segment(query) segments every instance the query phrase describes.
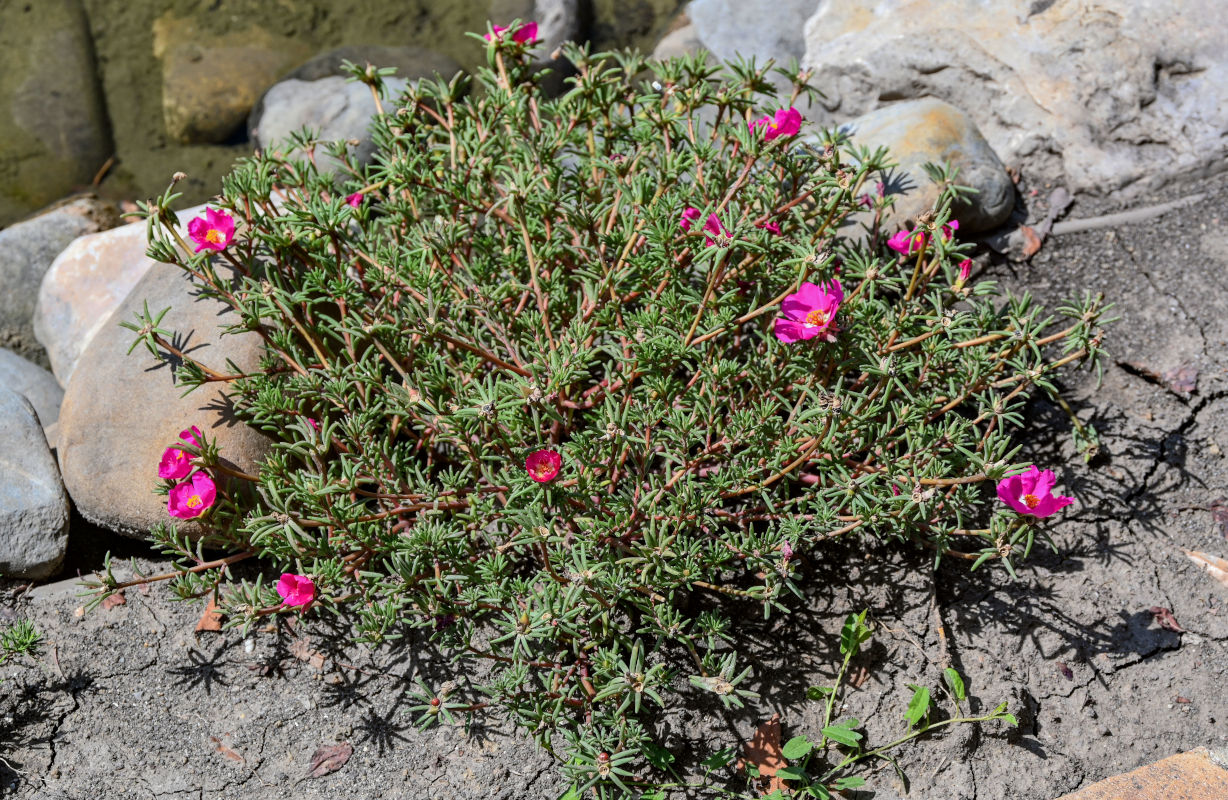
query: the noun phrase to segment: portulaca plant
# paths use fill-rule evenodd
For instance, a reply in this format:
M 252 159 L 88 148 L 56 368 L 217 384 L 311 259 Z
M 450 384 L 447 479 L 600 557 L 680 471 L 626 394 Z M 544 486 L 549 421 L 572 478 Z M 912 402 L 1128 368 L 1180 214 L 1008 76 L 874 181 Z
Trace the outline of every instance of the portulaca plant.
M 636 55 L 563 48 L 577 71 L 561 98 L 545 97 L 527 52 L 534 38 L 518 27 L 487 32 L 488 66 L 471 78 L 419 83 L 400 98 L 386 97 L 381 69 L 354 67 L 375 98 L 375 161 L 360 165 L 350 144 L 318 142 L 309 131 L 238 166 L 207 215 L 189 225 L 189 242 L 175 234 L 172 191 L 146 206 L 153 258 L 185 270 L 201 291 L 234 309 L 235 329 L 264 339 L 262 369 L 247 374 L 173 350 L 172 321 L 146 313 L 130 324 L 153 353 L 176 356 L 186 385 L 224 383 L 239 415 L 274 442 L 257 475 L 228 468 L 207 431 L 186 430 L 158 466 L 171 517 L 204 520 L 214 531 L 203 544 L 230 552 L 211 561 L 170 524 L 154 532 L 157 545 L 178 558 L 174 588 L 182 598 L 211 596 L 232 627 L 278 614 L 353 614 L 359 638 L 372 644 L 402 637 L 450 655 L 456 674 L 420 689 L 415 715 L 422 725 L 493 712 L 517 722 L 559 757 L 577 789 L 611 797 L 642 792 L 661 778 L 652 724 L 658 709 L 705 695 L 735 709 L 756 698 L 755 666 L 732 646 L 740 617 L 787 614 L 807 590 L 802 555 L 822 561 L 832 540 L 913 545 L 942 558 L 1014 568 L 1059 506 L 1053 473 L 1029 469 L 1012 440 L 1031 392 L 1054 392 L 1058 371 L 1097 360 L 1103 310 L 1097 298 L 1078 299 L 1051 316 L 1026 296 L 1004 297 L 993 282 L 975 279 L 949 210 L 965 190 L 943 169 L 940 204 L 901 233 L 880 228 L 887 202 L 874 187 L 890 156 L 850 146 L 837 133 L 808 126 L 795 106 L 807 76 L 785 71 L 795 90 L 778 99 L 764 69 L 743 62 L 716 68 L 698 57 L 653 64 Z M 277 585 L 233 579 L 230 564 L 256 557 L 282 576 Z M 327 151 L 343 163 L 341 176 L 320 171 L 315 157 Z M 869 228 L 851 221 L 866 208 Z

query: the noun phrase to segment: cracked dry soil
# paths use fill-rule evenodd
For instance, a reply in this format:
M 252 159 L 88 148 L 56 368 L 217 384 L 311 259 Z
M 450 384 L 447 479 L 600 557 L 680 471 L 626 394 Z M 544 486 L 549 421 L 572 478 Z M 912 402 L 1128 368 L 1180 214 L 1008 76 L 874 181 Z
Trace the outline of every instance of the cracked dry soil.
M 741 712 L 723 712 L 679 684 L 684 702 L 657 722 L 658 737 L 686 769 L 718 748 L 747 740 L 758 723 L 779 711 L 786 736 L 817 733 L 822 708 L 805 699 L 805 687 L 831 680 L 838 629 L 847 612 L 870 608 L 876 637 L 852 668 L 860 686 L 848 693 L 839 714 L 865 719 L 867 741 L 881 743 L 900 735 L 911 682 L 938 687 L 943 666 L 953 665 L 966 676 L 975 713 L 1008 700 L 1021 726 L 957 727 L 897 750 L 900 774 L 883 762 L 868 776 L 872 790 L 850 793 L 861 800 L 1048 800 L 1105 777 L 1195 746 L 1228 745 L 1228 591 L 1183 556 L 1183 548 L 1228 556 L 1228 524 L 1215 518 L 1228 499 L 1228 185 L 1219 178 L 1150 198 L 1155 202 L 1207 190 L 1205 203 L 1132 226 L 1050 239 L 1030 265 L 995 264 L 989 273 L 1018 290 L 1031 290 L 1051 307 L 1074 291 L 1104 292 L 1123 319 L 1110 329 L 1103 384 L 1083 372 L 1066 378 L 1066 394 L 1079 419 L 1100 431 L 1101 453 L 1086 465 L 1070 444 L 1068 415 L 1045 400 L 1031 403 L 1024 451 L 1038 463 L 1053 465 L 1077 503 L 1052 526 L 1059 552 L 1039 549 L 1014 582 L 999 569 L 969 574 L 964 563 L 945 563 L 933 574 L 926 556 L 902 548 L 844 546 L 809 564 L 808 601 L 788 622 L 749 623 L 744 644 L 753 659 L 760 701 Z M 409 636 L 397 647 L 372 652 L 345 644 L 345 631 L 319 623 L 270 625 L 245 640 L 236 633 L 193 633 L 201 607 L 170 602 L 163 588 L 127 592 L 126 604 L 80 616 L 72 585 L 60 582 L 29 592 L 9 581 L 0 616 L 33 618 L 47 638 L 42 655 L 0 668 L 0 796 L 41 800 L 215 798 L 515 798 L 556 798 L 563 785 L 551 760 L 526 737 L 488 719 L 469 726 L 416 730 L 407 690 L 415 674 L 445 680 L 448 664 Z M 78 527 L 72 547 L 87 554 L 108 547 L 134 556 L 145 571 L 165 568 L 146 551 Z M 341 770 L 316 778 L 305 777 L 317 746 L 352 743 L 355 753 Z M 1175 392 L 1154 375 L 1198 372 L 1193 392 Z M 1111 201 L 1080 200 L 1071 214 L 1086 217 L 1118 210 Z M 1168 608 L 1185 632 L 1164 630 L 1150 608 Z

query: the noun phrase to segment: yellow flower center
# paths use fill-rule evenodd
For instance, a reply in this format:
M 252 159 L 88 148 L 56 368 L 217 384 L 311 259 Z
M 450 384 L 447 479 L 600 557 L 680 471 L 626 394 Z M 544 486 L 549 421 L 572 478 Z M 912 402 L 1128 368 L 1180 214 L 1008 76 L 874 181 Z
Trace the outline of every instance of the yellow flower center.
M 211 243 L 219 245 L 223 243 L 223 236 L 221 232 L 216 229 L 209 229 L 205 235 L 205 240 Z
M 828 313 L 821 309 L 812 309 L 807 315 L 805 319 L 805 325 L 812 327 L 820 327 L 826 325 L 829 319 Z
M 185 504 L 190 508 L 194 509 L 199 507 L 203 505 L 203 501 L 201 499 L 199 495 L 192 495 L 187 499 Z
M 1033 509 L 1040 503 L 1040 498 L 1032 494 L 1024 494 L 1021 500 L 1026 504 L 1029 509 Z

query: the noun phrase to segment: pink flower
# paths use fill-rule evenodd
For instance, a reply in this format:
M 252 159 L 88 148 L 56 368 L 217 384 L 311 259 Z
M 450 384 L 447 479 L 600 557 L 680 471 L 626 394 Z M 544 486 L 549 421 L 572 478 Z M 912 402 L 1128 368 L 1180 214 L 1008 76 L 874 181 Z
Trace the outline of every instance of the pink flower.
M 779 236 L 782 232 L 779 224 L 773 221 L 764 222 L 756 224 L 756 228 L 767 230 L 772 233 Z
M 802 119 L 800 112 L 795 108 L 777 110 L 774 116 L 769 115 L 748 123 L 752 134 L 759 128 L 763 128 L 763 137 L 765 141 L 770 141 L 780 136 L 793 136 L 799 132 Z
M 782 543 L 780 550 L 781 550 L 782 561 L 786 563 L 790 561 L 794 554 L 794 552 L 789 541 L 786 541 Z
M 176 447 L 169 447 L 164 452 L 159 463 L 158 474 L 159 478 L 178 480 L 187 476 L 191 470 L 190 456 Z
M 561 455 L 554 450 L 542 449 L 534 452 L 527 457 L 525 465 L 530 477 L 535 481 L 542 483 L 549 482 L 558 476 L 562 463 Z
M 305 419 L 314 430 L 319 431 L 321 426 L 318 421 L 314 418 L 309 417 Z
M 212 506 L 216 498 L 216 486 L 213 480 L 203 472 L 197 471 L 190 480 L 177 485 L 170 490 L 168 497 L 168 514 L 181 519 L 191 519 L 199 516 Z
M 972 265 L 972 259 L 964 259 L 958 266 L 959 271 L 958 276 L 957 285 L 962 285 L 968 279 Z
M 710 214 L 703 228 L 704 232 L 709 235 L 705 236 L 705 246 L 712 246 L 715 242 L 713 237 L 727 235 L 716 214 Z M 689 232 L 693 222 L 700 218 L 701 214 L 699 209 L 692 207 L 687 207 L 683 212 L 680 226 L 683 230 Z
M 821 285 L 804 282 L 797 293 L 789 295 L 782 303 L 783 316 L 776 319 L 774 332 L 778 340 L 788 343 L 820 337 L 827 341 L 834 341 L 837 329 L 835 319 L 838 308 L 843 299 L 843 289 L 838 279 Z
M 233 239 L 235 227 L 233 217 L 224 211 L 206 208 L 205 216 L 192 219 L 188 225 L 188 235 L 197 245 L 195 252 L 199 253 L 203 250 L 209 250 L 220 251 L 225 249 Z
M 201 443 L 199 439 L 201 432 L 198 427 L 192 426 L 191 428 L 180 432 L 179 434 L 179 438 L 189 444 L 196 447 L 201 447 Z
M 363 201 L 364 196 L 362 192 L 357 192 L 347 196 L 345 203 L 355 209 L 359 208 Z
M 1034 464 L 1024 473 L 1003 479 L 997 486 L 997 493 L 1000 499 L 1017 512 L 1039 518 L 1046 517 L 1074 502 L 1073 498 L 1053 495 L 1052 490 L 1056 482 L 1056 478 L 1052 470 L 1041 471 Z
M 959 229 L 959 224 L 958 220 L 952 220 L 942 226 L 945 240 L 953 237 L 955 231 Z
M 305 606 L 314 600 L 316 595 L 316 588 L 314 582 L 307 576 L 290 573 L 286 573 L 281 575 L 276 587 L 279 596 L 283 598 L 283 606 Z
M 926 245 L 928 238 L 925 233 L 918 230 L 914 232 L 901 229 L 887 241 L 888 247 L 902 254 L 907 255 L 922 249 Z
M 512 40 L 517 43 L 522 44 L 529 44 L 537 40 L 538 26 L 536 22 L 527 22 L 518 27 L 512 34 Z M 502 33 L 508 30 L 507 26 L 492 25 L 492 33 L 484 35 L 484 39 L 488 42 L 492 42 L 497 38 L 501 38 Z

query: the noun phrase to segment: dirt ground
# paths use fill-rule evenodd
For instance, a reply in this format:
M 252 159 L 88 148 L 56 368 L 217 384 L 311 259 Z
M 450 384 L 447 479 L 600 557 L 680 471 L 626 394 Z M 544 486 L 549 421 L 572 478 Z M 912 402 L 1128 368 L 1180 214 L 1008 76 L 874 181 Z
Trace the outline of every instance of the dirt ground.
M 823 709 L 805 698 L 805 687 L 830 680 L 839 625 L 847 612 L 870 608 L 875 638 L 853 667 L 862 685 L 847 696 L 840 713 L 864 720 L 867 741 L 882 743 L 900 735 L 911 682 L 936 687 L 947 661 L 966 675 L 975 712 L 1007 700 L 1021 724 L 952 728 L 896 751 L 903 781 L 886 762 L 867 774 L 871 790 L 850 794 L 863 800 L 1049 800 L 1094 781 L 1192 747 L 1228 748 L 1228 590 L 1194 566 L 1182 549 L 1228 556 L 1228 319 L 1228 185 L 1220 178 L 1149 199 L 1156 202 L 1203 191 L 1204 202 L 1142 223 L 1056 237 L 1028 264 L 997 263 L 990 274 L 1053 305 L 1073 292 L 1102 292 L 1117 305 L 1102 385 L 1083 372 L 1065 381 L 1077 418 L 1099 431 L 1101 452 L 1087 465 L 1069 443 L 1070 417 L 1048 401 L 1031 404 L 1025 453 L 1059 473 L 1060 486 L 1078 501 L 1051 525 L 1059 552 L 1038 551 L 1014 581 L 997 569 L 969 574 L 964 563 L 945 563 L 934 574 L 927 556 L 900 548 L 844 546 L 810 564 L 806 607 L 783 623 L 751 624 L 744 634 L 755 661 L 758 703 L 731 714 L 697 701 L 658 721 L 659 738 L 685 765 L 743 740 L 773 712 L 781 713 L 785 737 L 816 733 Z M 48 640 L 41 655 L 0 668 L 0 797 L 78 800 L 108 798 L 361 798 L 552 798 L 564 788 L 554 765 L 531 741 L 487 719 L 473 726 L 416 730 L 407 688 L 414 675 L 439 675 L 447 666 L 410 636 L 397 648 L 372 651 L 344 645 L 344 632 L 313 623 L 294 630 L 285 624 L 251 634 L 192 633 L 201 607 L 170 602 L 162 588 L 127 592 L 126 604 L 81 615 L 71 582 L 35 587 L 5 583 L 0 617 L 34 619 Z M 166 566 L 136 545 L 76 526 L 70 569 L 89 570 L 108 547 L 153 572 Z M 355 752 L 344 768 L 322 777 L 305 777 L 318 746 L 351 743 Z M 1118 210 L 1111 200 L 1079 200 L 1068 216 L 1089 217 Z M 1181 632 L 1161 628 L 1151 608 L 1169 609 Z M 723 774 L 732 790 L 745 786 L 729 767 Z

